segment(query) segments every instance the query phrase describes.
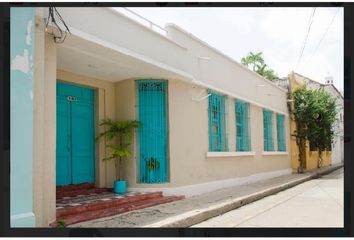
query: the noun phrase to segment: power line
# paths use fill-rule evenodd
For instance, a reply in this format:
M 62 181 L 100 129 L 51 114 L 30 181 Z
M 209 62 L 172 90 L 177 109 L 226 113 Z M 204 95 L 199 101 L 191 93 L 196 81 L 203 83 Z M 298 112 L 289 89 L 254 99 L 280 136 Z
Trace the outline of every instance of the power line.
M 325 37 L 334 21 L 334 20 L 338 13 L 340 9 L 339 7 L 338 9 L 333 17 L 331 21 L 327 27 L 318 44 L 314 52 L 311 56 L 307 62 L 309 62 L 316 53 Z
M 313 10 L 311 15 L 309 19 L 309 22 L 307 32 L 306 34 L 303 42 L 302 45 L 299 56 L 296 66 L 296 69 L 302 57 L 307 41 L 311 28 L 314 17 L 316 10 L 316 8 L 313 9 L 315 10 Z

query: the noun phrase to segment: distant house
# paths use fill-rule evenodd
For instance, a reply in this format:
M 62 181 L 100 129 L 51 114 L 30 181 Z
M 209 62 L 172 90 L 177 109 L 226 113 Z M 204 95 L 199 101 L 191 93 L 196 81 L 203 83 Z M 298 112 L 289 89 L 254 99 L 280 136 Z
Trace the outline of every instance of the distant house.
M 277 85 L 291 92 L 302 86 L 306 86 L 311 89 L 317 89 L 322 88 L 328 92 L 337 99 L 337 107 L 338 111 L 336 121 L 333 126 L 335 134 L 333 142 L 331 151 L 327 151 L 324 155 L 324 159 L 323 166 L 326 166 L 343 162 L 344 156 L 344 133 L 343 129 L 344 115 L 344 104 L 342 95 L 333 84 L 332 78 L 328 77 L 326 79 L 325 84 L 316 81 L 295 72 L 291 72 L 286 78 L 277 79 L 275 82 Z M 318 154 L 315 150 L 310 148 L 310 143 L 306 143 L 307 145 L 307 149 L 305 155 L 305 169 L 309 170 L 313 169 L 317 167 Z M 298 165 L 298 149 L 294 139 L 293 138 L 291 142 L 292 149 L 292 153 L 293 171 L 296 172 Z M 296 129 L 295 123 L 291 123 L 291 132 L 294 132 Z
M 56 186 L 93 182 L 98 187 L 111 187 L 115 177 L 113 162 L 101 160 L 106 157 L 105 139 L 94 141 L 98 133 L 104 130 L 99 124 L 102 119 L 109 118 L 116 120 L 140 120 L 144 127 L 137 132 L 132 157 L 124 161 L 123 174 L 128 183 L 129 190 L 142 191 L 162 191 L 166 194 L 177 194 L 191 196 L 218 189 L 291 173 L 290 138 L 290 124 L 287 107 L 287 91 L 243 66 L 233 59 L 172 23 L 161 29 L 162 33 L 153 30 L 109 8 L 57 8 L 71 32 L 62 43 L 56 43 L 50 34 L 55 26 L 46 27 L 44 19 L 48 16 L 48 8 L 11 8 L 11 50 L 11 61 L 21 58 L 29 64 L 22 68 L 11 67 L 11 226 L 46 226 L 56 218 Z M 152 175 L 148 174 L 146 159 L 155 158 L 160 164 L 158 171 Z
M 332 164 L 336 164 L 339 163 L 344 162 L 344 99 L 342 93 L 334 86 L 332 78 L 328 78 L 327 77 L 326 82 L 323 86 L 324 89 L 337 99 L 337 110 L 338 112 L 336 116 L 336 120 L 333 127 L 335 134 L 335 135 L 332 147 Z

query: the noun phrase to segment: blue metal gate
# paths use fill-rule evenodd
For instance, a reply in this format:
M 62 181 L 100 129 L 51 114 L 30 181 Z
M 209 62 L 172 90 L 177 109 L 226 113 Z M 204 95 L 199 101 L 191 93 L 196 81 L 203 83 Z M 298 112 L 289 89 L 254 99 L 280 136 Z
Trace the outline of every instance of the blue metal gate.
M 142 123 L 143 127 L 139 129 L 139 169 L 138 182 L 143 183 L 163 183 L 168 181 L 168 174 L 167 145 L 168 141 L 167 138 L 168 134 L 167 119 L 167 81 L 163 80 L 137 80 L 138 92 L 138 118 Z

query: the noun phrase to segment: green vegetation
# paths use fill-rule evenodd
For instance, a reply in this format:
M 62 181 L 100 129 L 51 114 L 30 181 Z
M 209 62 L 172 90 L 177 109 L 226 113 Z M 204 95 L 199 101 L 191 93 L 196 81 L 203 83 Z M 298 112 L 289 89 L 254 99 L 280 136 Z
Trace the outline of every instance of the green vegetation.
M 314 148 L 318 151 L 319 155 L 318 164 L 318 168 L 322 166 L 323 159 L 322 158 L 322 152 L 327 149 L 331 149 L 331 145 L 334 137 L 334 132 L 332 127 L 337 113 L 336 104 L 336 99 L 323 89 L 310 90 L 305 87 L 296 90 L 288 96 L 293 100 L 293 107 L 290 108 L 291 116 L 296 123 L 297 129 L 293 136 L 296 138 L 296 142 L 299 148 L 299 167 L 298 172 L 303 172 L 305 148 L 306 148 L 306 141 L 309 141 Z
M 160 164 L 158 160 L 155 158 L 151 157 L 146 159 L 145 159 L 147 167 L 148 172 L 155 171 L 153 170 L 158 170 L 160 168 Z
M 105 131 L 98 136 L 97 139 L 104 136 L 107 138 L 108 142 L 114 143 L 112 144 L 106 144 L 106 148 L 110 149 L 110 155 L 102 160 L 108 160 L 115 159 L 116 180 L 122 180 L 121 176 L 121 162 L 122 158 L 131 156 L 130 147 L 132 143 L 135 129 L 142 127 L 142 124 L 138 121 L 114 121 L 110 119 L 104 119 L 100 124 L 100 126 L 107 126 L 108 130 Z M 119 171 L 116 170 L 119 169 Z
M 66 226 L 66 224 L 64 220 L 58 220 L 57 223 L 57 227 L 61 228 L 65 228 Z
M 260 75 L 271 81 L 272 81 L 278 78 L 277 74 L 271 69 L 267 67 L 267 65 L 264 60 L 262 52 L 252 53 L 254 52 L 249 52 L 249 54 L 241 59 L 241 63 Z

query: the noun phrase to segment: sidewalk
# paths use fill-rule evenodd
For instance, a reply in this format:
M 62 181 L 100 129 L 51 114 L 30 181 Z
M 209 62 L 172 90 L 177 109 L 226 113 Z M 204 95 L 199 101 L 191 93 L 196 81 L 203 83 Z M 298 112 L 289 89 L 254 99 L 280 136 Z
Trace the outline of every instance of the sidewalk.
M 302 174 L 292 174 L 266 180 L 246 185 L 227 188 L 193 197 L 188 198 L 171 203 L 165 204 L 130 212 L 123 214 L 89 221 L 71 225 L 69 227 L 150 227 L 188 227 L 242 206 L 244 205 L 289 188 L 309 180 L 334 171 L 342 167 L 342 163 L 331 167 L 326 167 Z

